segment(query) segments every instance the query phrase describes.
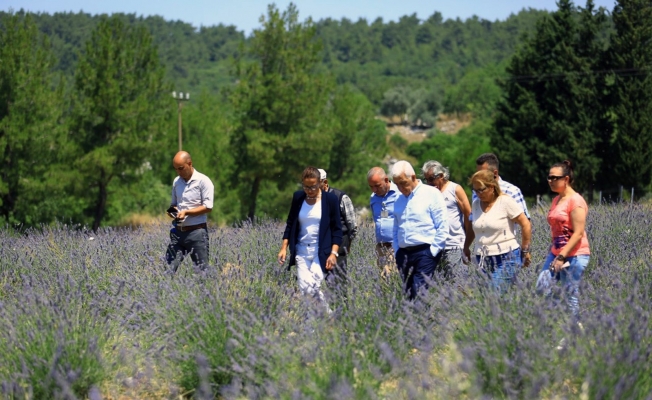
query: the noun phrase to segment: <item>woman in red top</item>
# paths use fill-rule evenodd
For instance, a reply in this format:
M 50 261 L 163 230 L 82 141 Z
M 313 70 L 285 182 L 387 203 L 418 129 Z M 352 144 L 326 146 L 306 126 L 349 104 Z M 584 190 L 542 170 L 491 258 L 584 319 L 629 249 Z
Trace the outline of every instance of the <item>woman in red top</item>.
M 552 243 L 549 253 L 543 266 L 543 271 L 549 271 L 554 278 L 561 281 L 566 292 L 566 300 L 570 311 L 576 319 L 579 315 L 579 286 L 583 272 L 588 264 L 590 256 L 590 251 L 588 239 L 585 229 L 588 207 L 583 197 L 572 188 L 573 178 L 573 168 L 570 161 L 566 160 L 561 163 L 554 164 L 550 169 L 547 179 L 552 191 L 558 194 L 553 200 L 547 218 L 552 234 Z

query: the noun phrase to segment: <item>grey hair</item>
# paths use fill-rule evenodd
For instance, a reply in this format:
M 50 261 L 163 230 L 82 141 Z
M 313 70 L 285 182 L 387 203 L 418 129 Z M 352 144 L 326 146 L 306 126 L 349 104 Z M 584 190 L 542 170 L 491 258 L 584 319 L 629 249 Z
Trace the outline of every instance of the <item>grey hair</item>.
M 434 160 L 430 160 L 425 163 L 422 168 L 422 173 L 423 171 L 424 176 L 431 170 L 435 176 L 442 174 L 445 180 L 449 180 L 450 176 L 449 169 L 445 167 L 439 162 Z
M 416 176 L 415 172 L 413 168 L 410 163 L 404 160 L 400 160 L 395 163 L 391 168 L 390 175 L 392 179 L 397 176 L 403 175 L 407 178 L 410 178 L 412 176 Z

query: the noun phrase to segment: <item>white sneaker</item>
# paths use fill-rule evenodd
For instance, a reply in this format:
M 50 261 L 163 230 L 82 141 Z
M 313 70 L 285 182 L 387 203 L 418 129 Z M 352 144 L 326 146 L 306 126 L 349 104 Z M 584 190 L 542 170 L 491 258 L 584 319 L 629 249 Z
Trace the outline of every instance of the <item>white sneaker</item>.
M 566 339 L 564 338 L 562 338 L 559 342 L 556 348 L 556 350 L 564 350 L 566 346 Z

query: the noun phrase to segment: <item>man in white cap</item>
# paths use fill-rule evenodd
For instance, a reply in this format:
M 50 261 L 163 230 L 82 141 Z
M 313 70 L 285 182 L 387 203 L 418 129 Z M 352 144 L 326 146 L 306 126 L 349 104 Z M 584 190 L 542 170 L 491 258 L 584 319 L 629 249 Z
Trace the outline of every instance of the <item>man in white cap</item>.
M 335 276 L 346 284 L 347 276 L 347 256 L 350 251 L 351 244 L 357 233 L 357 227 L 355 211 L 351 200 L 347 194 L 342 191 L 329 186 L 327 176 L 327 172 L 323 169 L 319 169 L 320 175 L 320 185 L 322 191 L 336 194 L 340 203 L 340 211 L 343 235 L 342 245 L 339 248 L 337 267 L 335 269 Z

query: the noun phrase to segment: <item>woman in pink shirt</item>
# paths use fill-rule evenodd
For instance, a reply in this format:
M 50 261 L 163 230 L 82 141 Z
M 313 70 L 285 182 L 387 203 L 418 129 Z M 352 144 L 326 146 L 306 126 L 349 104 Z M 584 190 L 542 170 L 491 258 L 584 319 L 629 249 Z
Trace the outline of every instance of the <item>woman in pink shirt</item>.
M 558 194 L 553 200 L 547 218 L 552 234 L 552 244 L 548 255 L 544 263 L 543 270 L 548 270 L 556 280 L 561 280 L 566 292 L 566 299 L 569 310 L 575 318 L 579 317 L 579 286 L 583 272 L 589 262 L 590 254 L 589 242 L 585 229 L 588 207 L 583 197 L 572 188 L 573 178 L 573 168 L 570 161 L 566 160 L 561 163 L 554 164 L 550 169 L 547 179 L 552 191 Z

